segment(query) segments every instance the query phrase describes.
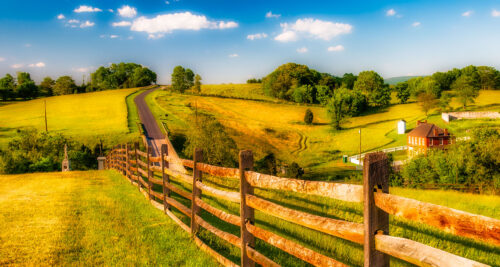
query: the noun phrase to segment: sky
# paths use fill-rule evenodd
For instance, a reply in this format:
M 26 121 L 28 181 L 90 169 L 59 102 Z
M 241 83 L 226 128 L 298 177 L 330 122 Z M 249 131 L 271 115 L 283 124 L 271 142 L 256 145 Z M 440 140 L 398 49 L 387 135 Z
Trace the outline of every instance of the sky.
M 425 75 L 471 64 L 493 66 L 500 69 L 500 1 L 349 1 L 235 0 L 115 0 L 111 1 L 73 0 L 58 1 L 0 0 L 0 74 L 28 71 L 37 82 L 46 76 L 56 77 L 69 74 L 79 83 L 98 67 L 120 62 L 134 62 L 149 67 L 158 74 L 158 82 L 162 84 L 170 83 L 170 74 L 175 66 L 182 65 L 201 75 L 204 83 L 241 83 L 250 78 L 263 77 L 281 64 L 292 62 L 304 64 L 319 71 L 341 76 L 345 73 L 358 73 L 364 70 L 375 70 L 385 78 L 412 75 Z

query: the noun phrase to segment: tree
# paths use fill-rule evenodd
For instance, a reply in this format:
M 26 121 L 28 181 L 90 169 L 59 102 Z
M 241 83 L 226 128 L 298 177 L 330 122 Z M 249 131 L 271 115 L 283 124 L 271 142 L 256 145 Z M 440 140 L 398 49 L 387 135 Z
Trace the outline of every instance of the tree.
M 157 74 L 149 69 L 144 67 L 137 67 L 139 68 L 135 68 L 131 78 L 132 80 L 132 87 L 141 87 L 150 85 L 154 83 L 156 83 L 157 78 Z
M 185 78 L 186 90 L 190 88 L 194 85 L 194 78 L 195 74 L 194 73 L 191 69 L 187 68 L 185 71 Z
M 76 85 L 73 79 L 69 76 L 62 76 L 57 79 L 53 88 L 53 91 L 54 95 L 61 95 L 72 94 L 74 93 L 76 89 Z
M 441 90 L 440 86 L 431 76 L 427 76 L 420 79 L 415 92 L 416 96 L 417 96 L 424 92 L 432 94 L 436 97 L 434 98 L 439 98 L 441 95 Z
M 395 90 L 397 94 L 397 97 L 400 101 L 401 104 L 403 104 L 407 103 L 408 99 L 409 99 L 410 93 L 407 82 L 401 82 L 397 84 L 396 83 Z
M 196 74 L 194 80 L 195 80 L 194 83 L 194 90 L 198 93 L 202 92 L 201 91 L 201 83 L 202 77 L 198 74 Z
M 15 89 L 17 96 L 20 97 L 24 99 L 34 98 L 38 96 L 38 88 L 35 84 L 33 80 L 31 78 L 29 73 L 25 72 L 17 72 L 17 85 Z
M 8 74 L 6 74 L 5 77 L 1 78 L 0 81 L 0 96 L 4 102 L 5 101 L 12 97 L 14 91 L 15 85 L 14 77 L 12 75 Z
M 455 92 L 458 99 L 463 106 L 464 109 L 466 107 L 468 103 L 474 103 L 475 97 L 476 99 L 479 94 L 479 87 L 478 83 L 474 81 L 473 77 L 472 77 L 468 75 L 463 75 L 456 79 L 455 81 L 452 85 L 452 88 Z
M 308 108 L 305 113 L 304 120 L 305 123 L 309 125 L 312 124 L 314 116 L 312 111 Z
M 26 82 L 34 81 L 31 78 L 29 73 L 25 72 L 17 72 L 17 84 L 20 85 Z
M 262 80 L 262 85 L 264 92 L 268 95 L 287 100 L 293 100 L 293 95 L 294 89 L 303 86 L 315 86 L 321 78 L 321 74 L 314 70 L 310 69 L 305 65 L 293 63 L 288 63 L 280 66 Z
M 262 79 L 250 78 L 252 79 L 248 79 L 247 82 L 249 84 L 258 83 L 262 83 Z
M 495 89 L 499 83 L 498 76 L 499 73 L 495 68 L 486 66 L 478 66 L 477 69 L 478 77 L 479 75 L 480 87 L 482 89 Z
M 91 83 L 87 87 L 87 91 L 105 90 L 121 88 L 127 88 L 145 86 L 156 83 L 157 76 L 156 73 L 147 68 L 135 63 L 127 63 L 121 62 L 117 64 L 112 64 L 108 67 L 99 67 L 96 71 L 91 74 Z
M 173 90 L 182 93 L 188 88 L 186 84 L 186 78 L 185 80 L 186 74 L 186 70 L 181 66 L 176 66 L 173 71 L 172 75 L 171 76 L 172 86 Z
M 423 92 L 419 94 L 417 100 L 418 98 L 419 105 L 421 106 L 422 112 L 423 110 L 426 116 L 427 116 L 429 111 L 434 108 L 435 108 L 436 102 L 436 98 L 434 94 L 432 93 L 427 92 Z
M 348 88 L 349 89 L 353 89 L 354 87 L 354 85 L 358 77 L 354 75 L 351 73 L 345 73 L 342 78 L 341 84 L 342 82 L 342 87 Z
M 441 91 L 445 90 L 449 90 L 451 89 L 451 85 L 455 79 L 454 75 L 451 75 L 451 73 L 440 72 L 436 72 L 431 76 L 436 82 L 440 88 Z
M 333 96 L 330 100 L 327 105 L 327 110 L 331 118 L 333 127 L 338 130 L 341 129 L 341 125 L 350 115 L 350 105 L 352 102 L 352 96 L 347 88 L 341 88 L 336 90 Z
M 388 86 L 384 82 L 383 78 L 377 73 L 373 71 L 364 71 L 359 73 L 358 77 L 354 85 L 354 90 L 358 90 L 362 92 L 367 96 L 369 104 L 372 106 L 387 106 L 390 102 L 390 91 Z
M 451 108 L 450 104 L 452 100 L 452 94 L 449 92 L 443 92 L 439 100 L 438 104 L 439 108 L 442 112 L 446 112 L 451 110 Z
M 40 94 L 44 96 L 52 96 L 53 94 L 53 86 L 55 85 L 55 81 L 50 77 L 48 76 L 43 79 L 43 80 L 40 84 Z

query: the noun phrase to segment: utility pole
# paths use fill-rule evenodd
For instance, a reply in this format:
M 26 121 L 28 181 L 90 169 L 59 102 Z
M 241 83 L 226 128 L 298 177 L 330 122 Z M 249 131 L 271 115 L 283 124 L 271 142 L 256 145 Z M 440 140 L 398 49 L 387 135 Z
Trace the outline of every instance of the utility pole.
M 359 165 L 361 165 L 361 127 L 359 130 L 359 139 L 360 137 L 359 142 Z
M 45 128 L 46 132 L 48 132 L 47 119 L 47 113 L 46 104 L 46 100 L 44 100 L 44 112 L 45 124 Z

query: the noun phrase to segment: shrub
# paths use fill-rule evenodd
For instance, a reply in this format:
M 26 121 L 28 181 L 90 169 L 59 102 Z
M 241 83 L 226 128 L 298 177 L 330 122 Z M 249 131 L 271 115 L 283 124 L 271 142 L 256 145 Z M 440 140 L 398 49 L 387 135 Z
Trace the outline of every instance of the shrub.
M 304 120 L 305 123 L 308 124 L 312 124 L 314 115 L 313 116 L 313 112 L 309 109 L 307 109 L 305 113 Z

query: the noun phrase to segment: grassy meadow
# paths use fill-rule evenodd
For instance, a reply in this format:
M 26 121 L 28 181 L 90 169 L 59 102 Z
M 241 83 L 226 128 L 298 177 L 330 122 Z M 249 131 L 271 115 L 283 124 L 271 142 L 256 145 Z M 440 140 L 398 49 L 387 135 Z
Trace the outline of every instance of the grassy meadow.
M 0 265 L 18 265 L 41 266 L 53 265 L 66 266 L 93 266 L 97 265 L 110 266 L 138 266 L 143 265 L 166 266 L 217 266 L 216 262 L 206 254 L 200 251 L 185 232 L 180 230 L 178 226 L 162 212 L 151 206 L 141 193 L 119 174 L 113 171 L 90 171 L 88 172 L 42 173 L 0 176 L 0 261 Z
M 117 143 L 126 138 L 135 127 L 130 126 L 131 120 L 138 116 L 134 105 L 127 105 L 125 98 L 137 91 L 137 88 L 128 89 L 112 90 L 80 94 L 56 96 L 20 102 L 16 102 L 0 106 L 0 147 L 4 147 L 16 134 L 18 129 L 31 127 L 41 131 L 45 131 L 44 114 L 44 102 L 47 102 L 47 112 L 48 130 L 66 135 L 88 144 L 96 144 L 100 138 L 111 143 Z
M 270 152 L 275 153 L 279 159 L 289 162 L 296 162 L 306 168 L 306 175 L 315 176 L 321 179 L 336 179 L 338 174 L 348 174 L 354 167 L 341 163 L 341 155 L 353 155 L 359 153 L 359 129 L 361 129 L 361 146 L 362 152 L 397 146 L 406 145 L 406 135 L 397 135 L 396 124 L 401 118 L 407 121 L 407 132 L 414 128 L 417 120 L 425 119 L 425 115 L 416 102 L 405 104 L 394 104 L 376 113 L 350 118 L 341 131 L 335 131 L 329 124 L 330 120 L 326 108 L 316 105 L 302 105 L 291 103 L 275 103 L 267 101 L 256 101 L 237 99 L 226 97 L 215 97 L 183 95 L 166 91 L 157 91 L 149 96 L 148 102 L 158 120 L 166 122 L 172 134 L 184 134 L 189 129 L 188 118 L 196 106 L 199 112 L 211 114 L 223 124 L 240 149 L 251 149 L 259 158 Z M 429 115 L 429 121 L 449 129 L 458 136 L 466 134 L 465 130 L 472 127 L 485 126 L 500 127 L 500 122 L 492 120 L 454 121 L 448 124 L 441 120 L 440 113 Z M 500 110 L 500 91 L 481 91 L 476 103 L 468 108 L 474 110 Z M 302 121 L 307 107 L 314 112 L 314 125 L 307 125 Z M 460 105 L 454 100 L 451 105 L 456 108 Z

